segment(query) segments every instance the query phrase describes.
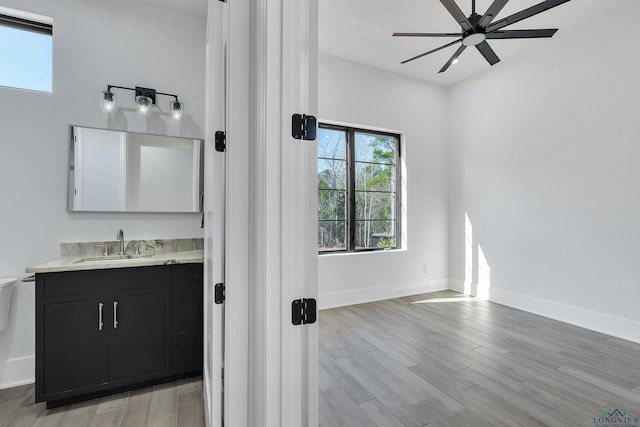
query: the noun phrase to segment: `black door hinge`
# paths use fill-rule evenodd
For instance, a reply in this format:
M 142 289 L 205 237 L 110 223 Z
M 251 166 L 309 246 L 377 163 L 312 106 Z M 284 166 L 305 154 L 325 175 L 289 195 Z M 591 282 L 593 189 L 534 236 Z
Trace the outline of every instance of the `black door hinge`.
M 215 150 L 219 152 L 225 152 L 226 148 L 226 135 L 224 131 L 217 131 L 215 134 Z
M 317 121 L 316 117 L 302 114 L 293 114 L 292 119 L 292 137 L 296 139 L 310 140 L 311 141 L 316 139 L 317 129 Z
M 317 318 L 317 305 L 315 299 L 297 299 L 292 302 L 292 325 L 311 324 L 316 322 Z
M 217 304 L 222 304 L 225 300 L 225 287 L 224 283 L 217 283 L 214 288 L 214 302 Z

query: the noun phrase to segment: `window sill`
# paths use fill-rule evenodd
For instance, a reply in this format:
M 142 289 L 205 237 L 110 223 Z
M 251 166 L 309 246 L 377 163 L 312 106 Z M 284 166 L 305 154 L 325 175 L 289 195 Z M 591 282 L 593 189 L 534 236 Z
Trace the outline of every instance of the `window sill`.
M 346 256 L 362 255 L 385 254 L 392 253 L 405 252 L 408 250 L 404 248 L 396 248 L 398 249 L 378 250 L 367 251 L 343 252 L 326 252 L 318 253 L 318 257 L 321 258 L 327 257 Z

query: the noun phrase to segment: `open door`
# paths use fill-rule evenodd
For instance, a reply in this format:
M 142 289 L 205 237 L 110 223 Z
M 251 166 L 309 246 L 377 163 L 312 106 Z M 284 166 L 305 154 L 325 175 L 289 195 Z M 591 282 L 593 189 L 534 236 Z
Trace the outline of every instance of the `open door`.
M 301 140 L 292 136 L 292 115 L 317 116 L 317 0 L 256 0 L 241 2 L 209 0 L 207 59 L 205 226 L 205 339 L 204 394 L 207 426 L 260 427 L 313 427 L 318 425 L 318 323 L 294 324 L 292 317 L 292 302 L 302 299 L 317 299 L 317 148 L 315 137 Z M 214 303 L 214 284 L 225 282 L 225 302 L 221 306 Z M 215 134 L 225 131 L 226 149 L 224 153 L 215 151 Z
M 206 426 L 223 427 L 224 407 L 223 403 L 224 389 L 224 305 L 216 297 L 216 283 L 224 284 L 224 248 L 225 176 L 225 153 L 216 150 L 216 132 L 224 131 L 226 110 L 225 81 L 225 13 L 222 2 L 218 0 L 209 0 L 206 52 L 206 103 L 205 108 L 206 118 L 204 159 L 205 163 L 205 174 L 202 224 L 204 228 L 204 314 L 203 395 Z
M 306 300 L 310 302 L 317 299 L 317 144 L 311 128 L 303 139 L 293 136 L 294 116 L 317 116 L 317 8 L 318 0 L 275 0 L 266 2 L 257 0 L 252 16 L 252 104 L 250 150 L 252 161 L 250 172 L 251 226 L 250 245 L 251 249 L 249 302 L 250 322 L 249 329 L 250 349 L 249 353 L 250 385 L 249 425 L 253 427 L 313 427 L 318 425 L 318 323 L 294 324 L 293 312 L 299 301 Z M 315 305 L 311 310 L 317 315 Z

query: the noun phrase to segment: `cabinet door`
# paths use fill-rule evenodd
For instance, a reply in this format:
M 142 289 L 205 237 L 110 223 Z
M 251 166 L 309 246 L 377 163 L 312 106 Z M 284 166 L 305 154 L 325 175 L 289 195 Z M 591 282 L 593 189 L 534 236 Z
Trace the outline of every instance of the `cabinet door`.
M 44 312 L 44 394 L 50 394 L 70 390 L 81 389 L 89 386 L 105 383 L 108 379 L 108 348 L 107 301 L 92 300 L 76 302 L 53 304 L 45 305 Z
M 109 354 L 110 358 L 110 380 L 114 381 L 156 374 L 165 368 L 165 356 L 164 293 L 125 297 L 115 299 L 110 302 L 111 321 L 109 326 L 110 336 Z

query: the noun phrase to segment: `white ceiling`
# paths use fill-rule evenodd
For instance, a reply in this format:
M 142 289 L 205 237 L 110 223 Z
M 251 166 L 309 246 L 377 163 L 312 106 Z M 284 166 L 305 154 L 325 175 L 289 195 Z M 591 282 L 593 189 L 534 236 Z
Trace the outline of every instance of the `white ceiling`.
M 475 48 L 466 49 L 457 63 L 443 73 L 437 73 L 455 51 L 458 45 L 452 46 L 404 65 L 399 62 L 455 40 L 454 38 L 423 38 L 391 37 L 393 32 L 457 32 L 461 29 L 439 0 L 319 0 L 319 49 L 322 53 L 402 74 L 446 85 L 455 83 L 492 68 Z M 530 40 L 490 40 L 490 45 L 503 62 L 532 48 L 540 48 L 584 24 L 595 20 L 599 14 L 623 2 L 636 0 L 573 0 L 513 25 L 504 29 L 560 28 L 553 38 Z M 138 0 L 147 3 L 197 16 L 206 17 L 208 0 Z M 511 0 L 494 20 L 500 19 L 541 2 L 543 0 Z M 494 0 L 476 0 L 476 12 L 482 15 Z M 471 12 L 472 0 L 456 0 L 459 7 L 468 16 Z

